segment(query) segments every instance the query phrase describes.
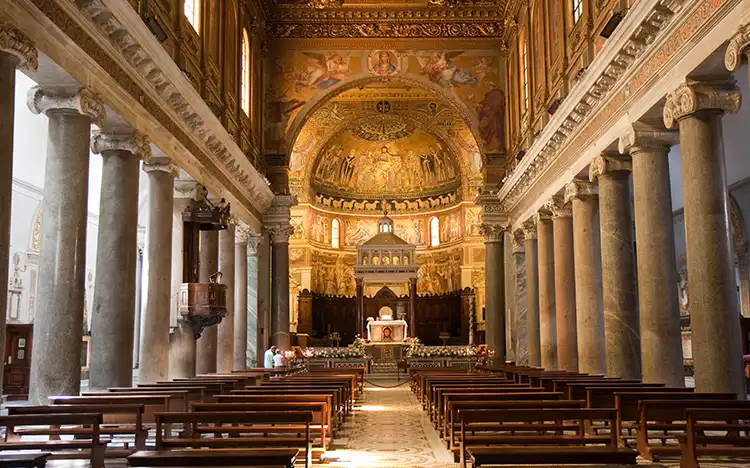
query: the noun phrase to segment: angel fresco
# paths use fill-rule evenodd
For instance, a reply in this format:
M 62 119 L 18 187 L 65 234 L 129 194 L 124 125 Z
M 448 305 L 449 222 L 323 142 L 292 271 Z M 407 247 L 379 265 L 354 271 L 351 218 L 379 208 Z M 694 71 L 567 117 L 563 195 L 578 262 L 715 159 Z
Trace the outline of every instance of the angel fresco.
M 503 150 L 505 145 L 504 138 L 504 123 L 505 101 L 504 94 L 499 88 L 491 88 L 485 95 L 483 99 L 479 104 L 478 114 L 479 126 L 479 132 L 487 150 L 490 151 Z
M 423 74 L 427 75 L 429 80 L 446 88 L 458 85 L 469 85 L 473 87 L 477 86 L 478 80 L 471 70 L 466 68 L 460 68 L 454 63 L 453 59 L 463 54 L 465 51 L 456 51 L 444 52 L 421 53 L 417 53 L 416 57 L 420 65 Z
M 349 72 L 349 68 L 350 58 L 334 53 L 330 55 L 326 55 L 312 52 L 302 52 L 308 59 L 303 68 L 292 75 L 294 82 L 296 91 L 299 92 L 303 89 L 313 87 L 321 90 L 325 90 L 338 83 L 346 77 Z

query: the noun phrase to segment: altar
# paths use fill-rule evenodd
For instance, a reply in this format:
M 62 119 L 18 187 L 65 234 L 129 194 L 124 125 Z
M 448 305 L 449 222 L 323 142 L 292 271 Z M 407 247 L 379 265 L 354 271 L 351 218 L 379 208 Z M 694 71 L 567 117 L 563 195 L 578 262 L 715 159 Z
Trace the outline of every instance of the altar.
M 368 320 L 367 327 L 367 333 L 368 341 L 376 343 L 389 342 L 400 343 L 405 341 L 407 336 L 407 322 L 404 320 Z

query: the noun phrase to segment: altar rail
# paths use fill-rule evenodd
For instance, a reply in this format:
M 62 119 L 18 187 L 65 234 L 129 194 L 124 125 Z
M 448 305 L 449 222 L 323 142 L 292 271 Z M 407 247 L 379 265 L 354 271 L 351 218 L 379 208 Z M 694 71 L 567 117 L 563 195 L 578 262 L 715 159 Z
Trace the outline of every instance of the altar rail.
M 455 367 L 459 367 L 468 369 L 472 369 L 476 366 L 477 358 L 473 357 L 467 358 L 435 357 L 431 358 L 417 357 L 419 358 L 405 358 L 408 367 L 413 368 L 421 367 L 423 368 L 430 367 L 434 368 Z
M 309 368 L 336 368 L 359 367 L 364 367 L 369 374 L 370 371 L 371 358 L 353 358 L 339 359 L 317 358 L 309 358 L 304 360 L 305 365 Z

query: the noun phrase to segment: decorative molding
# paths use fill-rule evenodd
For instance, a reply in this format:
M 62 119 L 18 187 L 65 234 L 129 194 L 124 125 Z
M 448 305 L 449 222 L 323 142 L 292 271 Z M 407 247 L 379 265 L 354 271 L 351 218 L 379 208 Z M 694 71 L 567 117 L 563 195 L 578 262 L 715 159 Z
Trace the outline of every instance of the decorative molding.
M 682 119 L 703 111 L 710 111 L 736 113 L 740 108 L 742 97 L 735 80 L 697 81 L 689 80 L 682 84 L 674 91 L 669 93 L 663 111 L 664 122 L 667 128 L 673 128 Z
M 247 239 L 248 256 L 254 256 L 258 255 L 259 247 L 263 239 L 263 235 L 250 231 L 252 232 L 248 232 Z
M 270 235 L 271 240 L 273 244 L 288 243 L 290 237 L 294 230 L 292 226 L 288 224 L 276 224 L 278 225 L 264 226 Z
M 743 62 L 743 55 L 747 58 L 750 54 L 750 24 L 741 26 L 729 42 L 725 54 L 725 65 L 727 69 L 732 72 L 736 71 L 741 65 Z
M 564 202 L 567 204 L 576 199 L 582 199 L 593 198 L 598 196 L 598 189 L 597 185 L 588 181 L 579 179 L 575 179 L 565 186 L 564 197 Z
M 524 240 L 537 240 L 538 234 L 536 223 L 533 219 L 526 221 L 522 223 L 521 227 L 523 234 Z
M 9 24 L 4 22 L 0 22 L 0 52 L 8 54 L 15 57 L 18 61 L 17 67 L 21 69 L 36 72 L 38 68 L 38 52 L 32 40 L 18 29 Z
M 137 132 L 128 134 L 104 133 L 100 130 L 94 130 L 92 134 L 90 147 L 93 154 L 100 154 L 107 151 L 125 151 L 129 152 L 146 163 L 150 162 L 152 156 L 150 142 L 147 137 Z
M 547 208 L 552 214 L 552 219 L 571 217 L 572 215 L 572 208 L 570 204 L 566 202 L 562 195 L 554 195 L 552 199 L 545 204 L 545 208 Z
M 31 88 L 27 94 L 27 104 L 32 113 L 39 114 L 57 111 L 73 111 L 90 118 L 94 124 L 101 128 L 106 123 L 106 111 L 103 104 L 96 93 L 87 88 L 82 88 L 73 95 L 53 94 L 46 92 L 38 85 Z
M 235 244 L 248 244 L 248 239 L 251 233 L 250 229 L 247 225 L 243 224 L 237 224 L 235 228 Z
M 651 149 L 658 149 L 667 152 L 671 146 L 679 144 L 679 133 L 675 131 L 671 131 L 653 127 L 639 122 L 635 122 L 628 127 L 618 141 L 618 149 L 620 154 L 627 154 L 634 155 L 644 150 Z
M 480 225 L 479 230 L 480 234 L 484 237 L 484 243 L 503 243 L 504 239 L 504 235 L 507 230 L 507 225 L 493 224 L 488 224 L 484 223 Z
M 484 38 L 495 38 L 502 37 L 503 31 L 498 21 L 426 23 L 412 21 L 408 22 L 387 23 L 373 22 L 351 24 L 321 23 L 277 23 L 271 24 L 268 33 L 271 38 L 434 38 L 465 38 L 469 37 Z
M 172 161 L 166 158 L 159 158 L 159 161 L 153 160 L 149 163 L 143 164 L 143 171 L 149 174 L 159 172 L 163 172 L 171 175 L 175 177 L 179 177 L 179 167 L 175 165 Z
M 314 198 L 314 204 L 324 209 L 342 210 L 348 213 L 359 213 L 366 214 L 381 213 L 385 210 L 398 214 L 410 212 L 432 211 L 438 209 L 443 209 L 455 206 L 460 202 L 460 194 L 457 190 L 452 192 L 436 196 L 402 199 L 384 200 L 360 198 L 345 198 L 317 193 Z
M 630 157 L 616 157 L 604 155 L 600 155 L 592 161 L 589 167 L 589 178 L 590 182 L 597 182 L 598 177 L 608 173 L 619 172 L 632 172 L 632 162 Z

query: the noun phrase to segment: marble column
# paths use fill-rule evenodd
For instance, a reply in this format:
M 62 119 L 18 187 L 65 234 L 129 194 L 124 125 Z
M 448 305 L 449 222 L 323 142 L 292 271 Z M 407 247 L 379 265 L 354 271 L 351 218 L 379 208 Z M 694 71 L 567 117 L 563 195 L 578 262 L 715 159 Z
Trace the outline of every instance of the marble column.
M 606 346 L 607 376 L 627 379 L 638 379 L 642 378 L 639 321 L 637 304 L 633 236 L 633 225 L 631 209 L 629 179 L 631 168 L 631 159 L 626 156 L 608 156 L 602 155 L 593 160 L 589 169 L 589 177 L 592 182 L 597 181 L 599 190 L 602 273 L 602 294 L 604 309 Z
M 534 221 L 536 225 L 538 238 L 538 266 L 539 310 L 541 366 L 549 371 L 558 369 L 557 336 L 555 300 L 554 230 L 549 212 L 543 211 L 534 215 Z
M 732 392 L 744 399 L 746 393 L 743 372 L 742 349 L 740 343 L 740 317 L 737 300 L 728 209 L 728 198 L 721 118 L 724 112 L 735 112 L 740 108 L 741 96 L 734 81 L 695 82 L 690 80 L 668 95 L 664 110 L 664 119 L 667 129 L 679 125 L 682 164 L 685 223 L 692 331 L 692 350 L 694 362 L 696 389 L 701 392 Z
M 247 253 L 247 315 L 246 334 L 247 338 L 246 347 L 246 368 L 260 367 L 257 353 L 259 344 L 261 341 L 258 335 L 259 328 L 258 327 L 259 316 L 258 305 L 258 283 L 259 277 L 258 258 L 258 254 L 262 236 L 257 233 L 249 232 L 247 236 L 247 241 L 246 245 Z
M 565 203 L 562 196 L 557 195 L 547 204 L 547 208 L 552 212 L 554 255 L 555 312 L 557 335 L 558 366 L 560 370 L 570 371 L 574 372 L 578 370 L 578 353 L 576 319 L 575 272 L 574 265 L 573 231 L 572 212 L 570 205 Z
M 527 289 L 526 282 L 526 270 L 523 231 L 519 229 L 512 234 L 511 239 L 512 246 L 510 267 L 513 274 L 509 276 L 512 281 L 513 294 L 511 297 L 512 301 L 508 309 L 511 314 L 508 331 L 509 353 L 508 360 L 513 361 L 518 365 L 528 365 Z
M 89 147 L 92 122 L 101 127 L 106 117 L 106 111 L 96 95 L 86 88 L 71 95 L 51 94 L 36 86 L 29 91 L 27 101 L 32 112 L 36 114 L 45 113 L 49 119 L 41 233 L 40 257 L 38 279 L 37 313 L 35 317 L 29 400 L 34 404 L 46 404 L 49 395 L 76 395 L 80 389 L 81 336 L 84 304 L 88 181 L 89 177 Z
M 136 281 L 139 174 L 140 160 L 149 161 L 151 156 L 150 142 L 142 135 L 135 133 L 128 134 L 106 133 L 95 131 L 92 137 L 91 150 L 93 154 L 101 154 L 103 158 L 95 282 L 91 322 L 92 345 L 89 384 L 91 390 L 104 390 L 110 387 L 127 387 L 133 384 L 133 352 Z
M 504 237 L 506 229 L 504 225 L 484 223 L 480 227 L 480 232 L 484 238 L 485 246 L 485 333 L 487 348 L 495 353 L 494 361 L 497 365 L 505 362 L 506 354 L 505 279 Z
M 146 286 L 146 305 L 142 320 L 142 336 L 140 352 L 141 359 L 138 379 L 140 383 L 151 383 L 168 378 L 170 351 L 170 311 L 172 252 L 172 217 L 174 206 L 174 181 L 179 169 L 166 158 L 160 158 L 144 165 L 143 170 L 148 174 L 149 186 L 149 205 L 146 232 L 146 259 L 148 275 Z
M 248 241 L 249 229 L 244 225 L 240 225 L 235 228 L 234 261 L 235 285 L 234 306 L 233 357 L 232 370 L 245 370 L 247 366 L 248 314 Z
M 732 72 L 736 71 L 741 66 L 743 62 L 747 63 L 750 58 L 750 24 L 747 24 L 740 27 L 729 43 L 725 52 L 725 65 L 728 70 Z
M 606 374 L 604 323 L 604 317 L 599 305 L 599 286 L 598 281 L 600 266 L 595 250 L 597 248 L 596 237 L 598 226 L 596 218 L 598 207 L 597 187 L 589 182 L 582 180 L 574 180 L 565 187 L 565 202 L 572 204 L 574 262 L 575 278 L 576 316 L 579 372 L 593 374 Z
M 217 326 L 210 326 L 205 328 L 197 342 L 196 361 L 196 374 L 199 375 L 217 372 L 217 356 L 218 330 Z M 202 283 L 209 283 L 209 278 L 219 271 L 219 231 L 201 231 L 200 236 L 200 258 L 199 281 Z
M 739 273 L 740 313 L 745 317 L 750 317 L 750 272 L 748 269 L 748 247 L 747 244 L 742 246 L 736 246 L 735 248 L 737 259 L 737 268 Z
M 232 372 L 234 357 L 235 308 L 234 306 L 235 294 L 235 223 L 230 223 L 226 230 L 219 231 L 219 270 L 223 273 L 221 282 L 227 286 L 226 299 L 227 314 L 217 326 L 217 372 L 222 373 Z
M 264 216 L 264 224 L 269 233 L 272 246 L 271 251 L 271 321 L 270 325 L 271 331 L 271 343 L 283 350 L 290 350 L 291 340 L 290 332 L 289 273 L 289 237 L 293 233 L 293 229 L 289 222 L 291 214 L 290 210 L 292 206 L 296 204 L 296 198 L 290 195 L 283 194 L 275 196 L 267 212 Z
M 531 367 L 541 367 L 540 324 L 538 261 L 537 229 L 533 221 L 528 221 L 522 224 L 524 239 L 526 273 L 527 323 L 528 347 L 528 365 Z
M 8 24 L 0 23 L 0 285 L 8 285 L 8 274 L 10 239 L 11 207 L 13 168 L 13 145 L 15 114 L 15 78 L 17 69 L 23 69 L 31 71 L 37 71 L 37 51 L 32 41 L 19 30 Z M 5 349 L 5 331 L 7 303 L 7 295 L 4 291 L 0 296 L 0 349 Z M 0 375 L 0 392 L 2 389 L 2 375 Z
M 270 235 L 266 229 L 262 228 L 260 236 L 260 240 L 257 253 L 258 277 L 257 284 L 257 338 L 256 359 L 258 367 L 263 367 L 263 360 L 264 352 L 270 347 L 271 299 L 270 293 L 271 285 L 271 246 Z
M 418 337 L 418 332 L 416 326 L 416 303 L 418 294 L 417 289 L 417 278 L 411 277 L 409 280 L 409 336 Z M 364 328 L 365 328 L 363 316 L 364 312 L 364 282 L 363 282 L 360 289 L 361 293 L 358 297 L 359 304 L 362 311 L 361 313 L 360 320 L 363 331 L 362 336 L 364 336 Z
M 663 383 L 671 387 L 683 387 L 685 383 L 683 362 L 678 294 L 678 277 L 676 267 L 675 242 L 668 156 L 670 146 L 679 143 L 679 135 L 675 132 L 668 132 L 634 123 L 620 139 L 619 146 L 620 152 L 630 154 L 632 161 L 633 193 L 636 234 L 638 293 L 643 381 L 647 383 Z

